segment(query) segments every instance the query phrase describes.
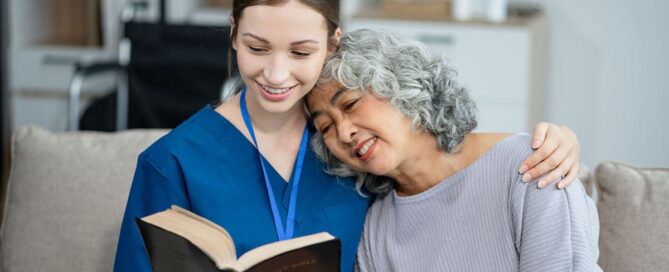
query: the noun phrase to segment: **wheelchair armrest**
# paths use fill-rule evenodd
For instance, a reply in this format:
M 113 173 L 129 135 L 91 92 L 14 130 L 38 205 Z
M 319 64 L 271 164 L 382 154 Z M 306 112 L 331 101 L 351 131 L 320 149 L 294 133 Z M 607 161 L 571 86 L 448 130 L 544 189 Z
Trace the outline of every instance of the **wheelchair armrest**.
M 107 62 L 98 62 L 83 64 L 79 63 L 75 64 L 75 76 L 80 76 L 85 77 L 101 73 L 112 71 L 116 71 L 120 70 L 124 68 L 120 63 L 112 61 Z

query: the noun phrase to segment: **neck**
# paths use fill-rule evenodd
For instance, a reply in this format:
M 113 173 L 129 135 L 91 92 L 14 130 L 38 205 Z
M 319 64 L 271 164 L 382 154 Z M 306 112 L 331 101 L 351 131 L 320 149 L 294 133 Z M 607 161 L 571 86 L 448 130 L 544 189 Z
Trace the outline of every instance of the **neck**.
M 246 96 L 246 102 L 240 101 L 241 93 L 236 95 L 236 98 L 239 103 L 246 103 L 247 109 L 256 134 L 283 134 L 290 132 L 298 131 L 301 133 L 307 122 L 301 107 L 301 102 L 297 103 L 286 112 L 278 112 L 280 113 L 266 111 L 253 96 L 253 93 L 247 91 Z
M 473 140 L 474 135 L 470 134 L 466 136 L 462 143 L 451 153 L 447 153 L 439 148 L 434 137 L 426 133 L 421 133 L 416 139 L 416 145 L 412 145 L 412 152 L 406 161 L 400 164 L 394 173 L 387 175 L 395 181 L 395 188 L 398 195 L 403 196 L 414 195 L 425 191 L 461 170 L 471 163 L 474 151 L 471 144 Z

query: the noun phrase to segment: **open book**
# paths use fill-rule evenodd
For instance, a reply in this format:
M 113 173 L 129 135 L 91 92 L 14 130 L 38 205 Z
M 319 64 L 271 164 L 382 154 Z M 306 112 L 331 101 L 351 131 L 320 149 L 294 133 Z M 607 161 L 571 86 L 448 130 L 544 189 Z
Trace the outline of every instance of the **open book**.
M 185 209 L 173 205 L 170 209 L 141 218 L 136 219 L 155 272 L 184 271 L 273 271 L 287 272 L 310 271 L 339 271 L 341 248 L 340 241 L 326 232 L 270 243 L 256 248 L 244 254 L 237 259 L 233 240 L 226 230 L 214 223 Z

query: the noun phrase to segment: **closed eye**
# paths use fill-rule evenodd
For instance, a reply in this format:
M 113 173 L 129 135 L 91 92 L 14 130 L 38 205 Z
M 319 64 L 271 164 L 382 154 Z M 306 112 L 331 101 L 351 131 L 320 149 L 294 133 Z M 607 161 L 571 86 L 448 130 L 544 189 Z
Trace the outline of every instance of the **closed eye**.
M 298 57 L 307 57 L 313 54 L 309 52 L 299 51 L 292 51 L 292 53 Z
M 332 126 L 332 124 L 330 123 L 321 128 L 320 132 L 323 136 L 324 135 L 329 131 Z
M 248 47 L 252 52 L 257 53 L 264 53 L 268 51 L 267 49 L 259 47 L 249 46 Z
M 344 111 L 348 112 L 352 110 L 362 98 L 363 97 L 359 97 L 355 99 L 353 99 L 344 104 Z

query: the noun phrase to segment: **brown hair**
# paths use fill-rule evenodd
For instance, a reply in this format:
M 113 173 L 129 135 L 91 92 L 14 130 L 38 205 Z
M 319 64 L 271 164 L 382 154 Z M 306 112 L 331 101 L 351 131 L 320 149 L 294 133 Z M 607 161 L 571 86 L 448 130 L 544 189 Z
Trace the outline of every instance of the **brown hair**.
M 338 41 L 335 38 L 335 33 L 339 25 L 339 0 L 298 0 L 302 3 L 318 12 L 325 17 L 327 22 L 328 34 L 328 48 L 332 50 L 337 48 Z M 262 5 L 268 5 L 272 6 L 286 3 L 292 0 L 234 0 L 232 13 L 231 15 L 235 25 L 231 27 L 231 44 L 228 55 L 228 71 L 232 71 L 232 43 L 236 39 L 238 26 L 244 9 L 251 6 Z

